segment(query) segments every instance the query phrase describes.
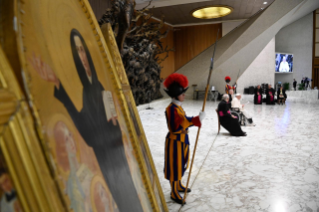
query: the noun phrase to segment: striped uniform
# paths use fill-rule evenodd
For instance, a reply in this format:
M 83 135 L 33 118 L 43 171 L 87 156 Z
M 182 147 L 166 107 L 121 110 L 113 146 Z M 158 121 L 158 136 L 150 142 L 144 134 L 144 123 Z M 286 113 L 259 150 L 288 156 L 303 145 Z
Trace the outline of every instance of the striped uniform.
M 198 116 L 194 117 L 187 117 L 182 107 L 172 102 L 166 109 L 165 113 L 168 127 L 169 131 L 166 137 L 165 150 L 165 157 L 164 172 L 165 178 L 171 181 L 180 181 L 184 173 L 188 166 L 189 156 L 189 148 L 188 127 L 195 125 L 200 127 L 201 125 L 200 121 Z
M 226 84 L 225 89 L 225 93 L 228 94 L 229 94 L 229 90 L 231 89 L 235 90 L 236 89 L 236 85 L 233 86 Z

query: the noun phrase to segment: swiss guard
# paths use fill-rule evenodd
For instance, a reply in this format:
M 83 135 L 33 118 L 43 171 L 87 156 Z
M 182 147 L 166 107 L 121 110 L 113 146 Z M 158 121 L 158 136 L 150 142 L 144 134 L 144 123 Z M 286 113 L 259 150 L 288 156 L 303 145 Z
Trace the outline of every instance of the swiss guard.
M 232 89 L 233 89 L 236 94 L 237 81 L 232 87 L 230 84 L 229 84 L 231 80 L 232 79 L 228 76 L 226 76 L 225 79 L 226 84 L 225 89 L 225 93 L 229 94 L 229 90 Z
M 164 174 L 166 179 L 170 181 L 171 189 L 171 199 L 180 204 L 183 204 L 183 199 L 179 192 L 183 192 L 187 189 L 187 192 L 191 192 L 191 188 L 186 188 L 182 183 L 181 180 L 189 164 L 189 157 L 190 153 L 189 146 L 188 128 L 192 126 L 202 127 L 200 126 L 205 116 L 205 112 L 200 112 L 198 116 L 194 117 L 188 117 L 183 109 L 181 105 L 185 98 L 185 93 L 188 88 L 188 80 L 186 76 L 176 73 L 172 73 L 164 82 L 165 92 L 172 98 L 172 101 L 166 109 L 165 113 L 169 132 L 166 137 L 165 148 L 165 155 Z

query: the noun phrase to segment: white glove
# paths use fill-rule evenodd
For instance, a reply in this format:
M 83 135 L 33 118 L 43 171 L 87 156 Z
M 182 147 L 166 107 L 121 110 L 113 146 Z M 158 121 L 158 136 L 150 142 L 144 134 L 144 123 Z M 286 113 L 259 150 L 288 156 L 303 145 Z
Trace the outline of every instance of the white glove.
M 199 114 L 199 118 L 201 122 L 201 124 L 204 119 L 206 115 L 207 114 L 203 111 L 200 111 Z

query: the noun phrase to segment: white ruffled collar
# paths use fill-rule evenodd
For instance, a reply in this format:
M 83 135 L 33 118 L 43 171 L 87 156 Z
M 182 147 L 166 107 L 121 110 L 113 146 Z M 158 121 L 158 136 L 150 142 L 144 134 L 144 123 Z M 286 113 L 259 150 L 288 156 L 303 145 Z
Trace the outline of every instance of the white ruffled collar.
M 175 99 L 172 99 L 172 103 L 177 104 L 175 105 L 181 106 L 182 104 L 183 103 Z

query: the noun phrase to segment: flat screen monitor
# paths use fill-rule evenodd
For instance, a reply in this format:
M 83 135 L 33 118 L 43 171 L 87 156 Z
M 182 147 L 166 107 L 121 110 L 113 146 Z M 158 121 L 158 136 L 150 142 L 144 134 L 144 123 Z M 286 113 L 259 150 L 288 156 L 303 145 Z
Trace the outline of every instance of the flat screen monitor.
M 275 64 L 275 72 L 282 73 L 292 73 L 293 71 L 293 54 L 283 53 L 276 53 Z

